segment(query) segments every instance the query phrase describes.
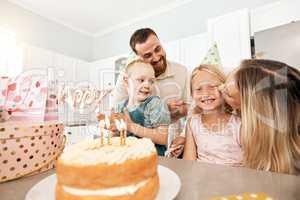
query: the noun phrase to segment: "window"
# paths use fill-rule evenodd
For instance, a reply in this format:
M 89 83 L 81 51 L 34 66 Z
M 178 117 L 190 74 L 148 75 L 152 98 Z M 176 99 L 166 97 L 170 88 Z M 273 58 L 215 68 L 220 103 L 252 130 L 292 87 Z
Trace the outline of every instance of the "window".
M 15 77 L 19 75 L 22 71 L 23 50 L 22 46 L 17 44 L 16 35 L 0 27 L 0 76 L 4 76 Z

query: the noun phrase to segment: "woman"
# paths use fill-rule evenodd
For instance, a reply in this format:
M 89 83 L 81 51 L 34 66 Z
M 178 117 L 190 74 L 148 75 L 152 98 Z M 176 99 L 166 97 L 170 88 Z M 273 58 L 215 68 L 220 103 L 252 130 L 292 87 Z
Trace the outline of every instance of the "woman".
M 241 142 L 244 153 L 244 165 L 251 168 L 284 173 L 297 174 L 300 170 L 300 76 L 300 72 L 297 70 L 283 63 L 270 60 L 246 60 L 242 61 L 239 69 L 230 76 L 223 91 L 223 95 L 228 104 L 236 108 L 240 108 L 242 120 Z

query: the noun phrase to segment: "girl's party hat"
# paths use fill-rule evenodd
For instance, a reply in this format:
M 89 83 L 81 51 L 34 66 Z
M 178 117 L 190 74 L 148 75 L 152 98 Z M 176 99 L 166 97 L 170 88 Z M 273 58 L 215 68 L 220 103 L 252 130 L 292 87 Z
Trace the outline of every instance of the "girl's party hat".
M 206 55 L 202 61 L 201 64 L 215 65 L 221 68 L 222 64 L 221 65 L 221 60 L 218 49 L 216 41 L 213 45 L 208 51 Z

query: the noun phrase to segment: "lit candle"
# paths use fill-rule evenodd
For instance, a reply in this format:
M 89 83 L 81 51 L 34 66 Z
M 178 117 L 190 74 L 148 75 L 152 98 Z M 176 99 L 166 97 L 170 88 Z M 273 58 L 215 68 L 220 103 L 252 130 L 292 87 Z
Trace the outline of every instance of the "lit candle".
M 107 143 L 109 146 L 111 144 L 110 139 L 111 135 L 110 134 L 110 129 L 109 131 L 110 127 L 110 121 L 108 116 L 106 114 L 105 116 L 105 121 L 106 127 L 108 132 Z
M 100 130 L 100 135 L 101 145 L 104 145 L 104 135 L 105 121 L 104 120 L 100 120 L 99 124 Z
M 125 122 L 122 118 L 120 121 L 120 123 L 122 128 L 123 136 L 123 144 L 126 145 L 127 131 L 127 127 Z

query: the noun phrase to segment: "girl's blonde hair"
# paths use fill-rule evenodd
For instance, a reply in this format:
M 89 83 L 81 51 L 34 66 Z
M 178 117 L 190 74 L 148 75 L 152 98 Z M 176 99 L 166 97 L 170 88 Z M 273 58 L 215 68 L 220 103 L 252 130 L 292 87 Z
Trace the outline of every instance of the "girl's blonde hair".
M 244 154 L 244 165 L 252 168 L 277 172 L 288 173 L 294 173 L 299 170 L 300 152 L 300 134 L 299 130 L 300 120 L 300 73 L 295 69 L 283 63 L 267 60 L 244 60 L 241 64 L 240 68 L 235 75 L 235 79 L 240 92 L 241 102 L 242 128 L 241 141 Z
M 213 75 L 218 79 L 219 79 L 222 84 L 224 84 L 225 83 L 226 77 L 224 73 L 220 70 L 218 65 L 202 64 L 201 65 L 195 68 L 192 72 L 190 80 L 190 91 L 191 95 L 193 95 L 193 91 L 192 84 L 193 79 L 195 78 L 200 71 L 204 71 L 209 73 Z M 193 114 L 198 114 L 202 112 L 201 108 L 200 108 L 197 106 L 193 108 Z M 227 112 L 231 112 L 232 110 L 232 108 L 226 103 L 224 104 L 225 108 L 224 110 Z

